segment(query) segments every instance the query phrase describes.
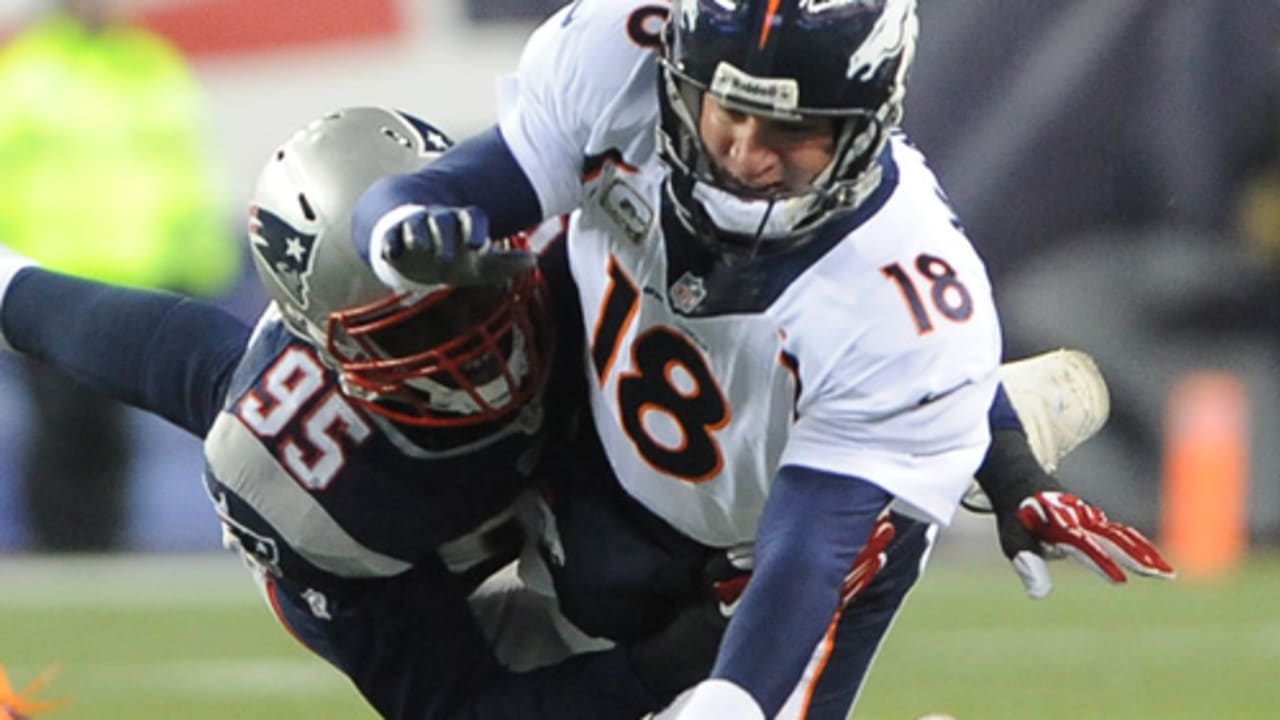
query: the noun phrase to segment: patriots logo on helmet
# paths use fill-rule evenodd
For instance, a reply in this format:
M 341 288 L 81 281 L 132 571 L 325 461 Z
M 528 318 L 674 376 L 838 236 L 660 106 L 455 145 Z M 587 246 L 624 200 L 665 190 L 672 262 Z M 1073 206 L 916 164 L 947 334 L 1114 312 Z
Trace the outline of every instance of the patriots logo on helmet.
M 280 217 L 265 209 L 255 205 L 250 208 L 249 228 L 253 250 L 271 269 L 276 278 L 299 306 L 306 308 L 309 303 L 309 290 L 308 279 L 313 269 L 316 235 L 301 232 Z

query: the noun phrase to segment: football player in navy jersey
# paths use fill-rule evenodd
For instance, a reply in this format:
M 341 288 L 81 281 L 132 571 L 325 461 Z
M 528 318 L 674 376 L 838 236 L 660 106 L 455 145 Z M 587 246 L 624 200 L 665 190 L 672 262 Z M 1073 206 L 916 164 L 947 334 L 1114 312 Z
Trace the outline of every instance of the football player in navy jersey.
M 657 709 L 707 672 L 724 626 L 708 577 L 706 603 L 699 592 L 703 568 L 690 568 L 688 611 L 625 646 L 590 640 L 559 618 L 551 595 L 531 588 L 510 567 L 540 519 L 528 498 L 544 443 L 557 441 L 557 423 L 579 405 L 577 355 L 555 352 L 551 298 L 542 269 L 526 266 L 494 283 L 390 293 L 357 257 L 348 235 L 355 198 L 378 176 L 421 169 L 448 145 L 440 131 L 408 115 L 378 108 L 352 108 L 327 115 L 300 130 L 276 151 L 261 172 L 250 210 L 248 233 L 253 260 L 272 302 L 253 329 L 212 305 L 171 294 L 125 289 L 49 272 L 12 253 L 0 255 L 0 346 L 39 359 L 204 438 L 205 486 L 221 521 L 225 544 L 243 556 L 276 616 L 299 641 L 343 671 L 383 717 L 504 719 L 633 718 Z M 559 244 L 544 250 L 545 272 L 556 273 Z M 528 235 L 504 243 L 528 248 Z
M 498 126 L 462 143 L 423 171 L 385 178 L 365 192 L 354 215 L 353 240 L 379 278 L 399 289 L 490 281 L 534 258 L 491 241 L 547 217 L 572 212 L 566 249 L 578 298 L 591 417 L 555 472 L 555 532 L 544 541 L 565 614 L 589 632 L 626 640 L 664 621 L 666 578 L 719 553 L 752 572 L 709 677 L 662 714 L 663 718 L 845 718 L 877 649 L 923 566 L 939 524 L 949 522 L 975 472 L 998 516 L 1004 548 L 1032 595 L 1048 589 L 1040 546 L 1065 548 L 1115 582 L 1123 579 L 1120 563 L 1141 574 L 1170 577 L 1171 569 L 1145 539 L 1059 487 L 1037 461 L 1015 401 L 999 383 L 1000 329 L 986 271 L 923 157 L 898 128 L 918 29 L 915 0 L 576 0 L 536 29 L 506 87 Z M 895 533 L 883 569 L 852 603 L 844 590 L 866 551 L 885 539 L 877 520 L 888 510 Z M 1046 444 L 1069 448 L 1085 423 Z

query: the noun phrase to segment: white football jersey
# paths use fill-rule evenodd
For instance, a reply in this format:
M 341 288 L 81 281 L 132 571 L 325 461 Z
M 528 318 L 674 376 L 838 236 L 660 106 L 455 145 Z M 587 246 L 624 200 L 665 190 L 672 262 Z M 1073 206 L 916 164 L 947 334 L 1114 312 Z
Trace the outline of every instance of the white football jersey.
M 615 472 L 627 492 L 676 528 L 708 545 L 725 547 L 753 540 L 772 479 L 781 465 L 794 465 L 863 478 L 895 495 L 900 508 L 923 519 L 947 523 L 990 440 L 985 417 L 995 390 L 1000 351 L 999 326 L 984 266 L 957 223 L 922 156 L 898 133 L 892 137 L 882 161 L 882 185 L 858 210 L 840 217 L 801 249 L 755 259 L 736 268 L 696 261 L 695 240 L 662 206 L 666 170 L 656 156 L 657 33 L 669 6 L 635 0 L 579 0 L 550 19 L 531 37 L 517 73 L 507 80 L 500 130 L 551 215 L 576 208 L 569 230 L 569 256 L 584 315 L 593 416 Z

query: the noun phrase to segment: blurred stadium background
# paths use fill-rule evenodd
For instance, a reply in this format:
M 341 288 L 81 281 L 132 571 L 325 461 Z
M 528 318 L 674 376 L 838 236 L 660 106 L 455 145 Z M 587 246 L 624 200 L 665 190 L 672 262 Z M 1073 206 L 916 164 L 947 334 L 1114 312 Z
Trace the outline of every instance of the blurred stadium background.
M 1163 541 L 1184 573 L 1175 585 L 1140 582 L 1113 589 L 1073 568 L 1058 567 L 1056 592 L 1046 603 L 1027 602 L 999 556 L 989 524 L 967 515 L 945 534 L 938 559 L 888 642 L 864 697 L 861 716 L 891 720 L 944 710 L 963 720 L 1046 718 L 1272 718 L 1280 711 L 1280 617 L 1270 603 L 1280 589 L 1280 343 L 1280 92 L 1280 5 L 1270 0 L 1066 0 L 1057 3 L 921 0 L 922 39 L 907 107 L 907 128 L 929 156 L 993 274 L 1010 358 L 1065 345 L 1092 352 L 1112 386 L 1113 417 L 1101 435 L 1066 460 L 1060 474 L 1071 487 Z M 101 558 L 50 558 L 31 552 L 15 479 L 28 406 L 9 358 L 0 359 L 0 661 L 20 686 L 54 662 L 62 671 L 45 694 L 72 701 L 55 718 L 371 718 L 343 680 L 274 627 L 234 560 L 218 551 L 216 521 L 199 484 L 199 442 L 140 412 L 131 419 L 135 441 L 126 553 Z M 388 104 L 422 115 L 461 138 L 493 120 L 496 76 L 510 69 L 533 22 L 559 4 L 548 0 L 132 0 L 141 17 L 187 50 L 212 100 L 213 124 L 234 207 L 243 207 L 261 160 L 300 123 L 336 106 Z M 46 1 L 6 0 L 0 4 L 0 43 Z M 248 275 L 226 306 L 250 318 L 265 302 Z

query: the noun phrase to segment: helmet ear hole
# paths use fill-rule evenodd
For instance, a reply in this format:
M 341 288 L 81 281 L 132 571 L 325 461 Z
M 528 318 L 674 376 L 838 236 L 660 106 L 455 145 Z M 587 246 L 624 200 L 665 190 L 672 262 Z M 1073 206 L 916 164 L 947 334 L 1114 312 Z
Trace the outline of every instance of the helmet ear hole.
M 304 217 L 311 222 L 315 222 L 317 218 L 315 213 L 305 194 L 299 193 L 298 198 L 298 203 Z

